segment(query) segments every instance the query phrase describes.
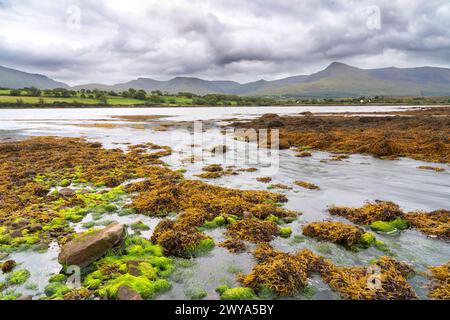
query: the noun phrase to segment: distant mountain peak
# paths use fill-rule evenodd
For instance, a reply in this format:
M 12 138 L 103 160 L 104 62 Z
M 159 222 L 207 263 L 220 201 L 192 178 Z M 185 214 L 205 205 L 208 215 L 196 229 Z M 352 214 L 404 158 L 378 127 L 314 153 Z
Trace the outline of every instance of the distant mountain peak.
M 334 70 L 351 69 L 359 69 L 357 68 L 344 63 L 338 62 L 333 62 L 324 70 Z

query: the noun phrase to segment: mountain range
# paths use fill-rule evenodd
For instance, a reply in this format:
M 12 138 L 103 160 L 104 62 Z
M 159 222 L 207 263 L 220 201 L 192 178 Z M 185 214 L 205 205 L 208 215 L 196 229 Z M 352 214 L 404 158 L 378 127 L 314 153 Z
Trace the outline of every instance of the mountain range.
M 401 68 L 392 67 L 377 69 L 362 69 L 337 62 L 333 63 L 323 70 L 309 75 L 302 75 L 271 81 L 261 80 L 243 84 L 232 81 L 212 81 L 189 77 L 176 77 L 167 81 L 160 81 L 149 78 L 140 78 L 127 82 L 113 85 L 95 84 L 96 83 L 74 86 L 73 89 L 93 89 L 121 91 L 131 88 L 149 91 L 158 90 L 171 93 L 188 92 L 202 95 L 210 93 L 244 95 L 282 96 L 299 97 L 328 97 L 332 98 L 341 97 L 368 96 L 382 95 L 387 96 L 435 96 L 450 95 L 450 69 L 433 67 Z M 67 84 L 53 80 L 43 75 L 28 73 L 0 66 L 0 87 L 19 88 L 34 86 L 41 89 L 70 88 Z

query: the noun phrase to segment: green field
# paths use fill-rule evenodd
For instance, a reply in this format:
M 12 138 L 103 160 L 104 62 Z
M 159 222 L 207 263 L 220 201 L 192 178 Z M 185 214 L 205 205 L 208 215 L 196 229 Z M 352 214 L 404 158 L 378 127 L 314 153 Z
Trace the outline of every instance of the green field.
M 101 100 L 93 98 L 82 98 L 78 95 L 74 97 L 48 97 L 44 96 L 40 97 L 18 96 L 8 96 L 9 90 L 0 90 L 0 103 L 37 104 L 55 104 L 59 102 L 64 103 L 69 103 L 91 105 L 102 104 Z M 141 105 L 149 102 L 148 101 L 131 98 L 126 98 L 118 96 L 107 96 L 106 99 L 108 105 Z M 191 98 L 175 96 L 164 96 L 162 105 L 189 105 L 193 103 Z

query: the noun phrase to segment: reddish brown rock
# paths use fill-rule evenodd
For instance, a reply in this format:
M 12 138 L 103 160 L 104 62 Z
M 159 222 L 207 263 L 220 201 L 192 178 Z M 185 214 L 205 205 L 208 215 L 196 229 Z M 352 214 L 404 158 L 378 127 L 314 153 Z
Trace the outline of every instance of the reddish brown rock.
M 59 263 L 66 265 L 76 265 L 80 267 L 85 267 L 102 257 L 107 251 L 123 242 L 126 234 L 126 229 L 124 225 L 114 223 L 99 231 L 82 235 L 62 246 L 58 259 Z
M 117 295 L 118 300 L 143 300 L 139 293 L 130 288 L 130 287 L 124 285 L 120 287 L 119 286 L 118 293 L 118 297 Z

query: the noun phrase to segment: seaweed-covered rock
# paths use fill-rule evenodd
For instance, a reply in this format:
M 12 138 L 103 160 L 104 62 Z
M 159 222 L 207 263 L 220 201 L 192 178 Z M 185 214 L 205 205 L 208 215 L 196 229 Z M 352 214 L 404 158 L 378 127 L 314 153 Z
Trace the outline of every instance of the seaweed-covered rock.
M 389 201 L 383 201 L 377 200 L 374 202 L 367 202 L 363 207 L 359 208 L 339 207 L 333 206 L 328 209 L 330 214 L 344 217 L 353 222 L 359 224 L 369 225 L 370 224 L 377 221 L 391 221 L 399 217 L 403 217 L 404 213 L 397 204 Z
M 430 286 L 430 290 L 428 295 L 431 299 L 444 300 L 450 300 L 450 262 L 441 266 L 431 267 L 429 269 L 430 273 L 429 278 L 432 280 Z
M 297 186 L 311 190 L 320 190 L 320 187 L 312 183 L 307 182 L 303 181 L 297 181 L 299 180 L 295 181 L 294 180 L 294 184 L 298 185 Z
M 318 270 L 324 281 L 329 284 L 332 289 L 338 292 L 344 299 L 361 300 L 400 300 L 417 299 L 416 295 L 414 291 L 407 281 L 408 276 L 414 272 L 412 268 L 405 264 L 397 261 L 390 257 L 382 257 L 369 267 L 342 267 L 334 265 L 331 261 L 323 260 L 318 264 Z
M 85 267 L 102 257 L 107 251 L 120 244 L 123 242 L 126 232 L 125 226 L 115 223 L 114 223 L 103 229 L 82 235 L 62 246 L 58 259 L 59 263 L 66 265 L 76 265 L 80 267 Z
M 340 222 L 324 221 L 325 222 L 316 222 L 308 224 L 303 227 L 303 234 L 307 236 L 316 238 L 322 240 L 329 241 L 350 248 L 358 244 L 361 238 L 365 231 L 359 227 L 344 223 Z
M 227 226 L 226 235 L 232 239 L 237 239 L 244 240 L 256 243 L 264 242 L 268 242 L 272 241 L 275 236 L 278 235 L 278 229 L 277 224 L 272 221 L 264 221 L 254 218 L 245 218 Z
M 405 219 L 409 222 L 410 226 L 415 228 L 419 230 L 425 234 L 431 236 L 435 236 L 446 241 L 450 241 L 450 210 L 439 210 L 428 213 L 422 212 L 417 212 L 409 213 L 405 215 Z
M 245 251 L 246 250 L 246 246 L 244 242 L 242 240 L 236 239 L 227 239 L 220 243 L 219 242 L 219 246 L 227 249 L 229 252 L 234 253 L 240 253 Z
M 308 273 L 308 259 L 303 254 L 295 255 L 274 250 L 267 244 L 262 244 L 255 250 L 254 255 L 258 262 L 250 273 L 246 275 L 238 275 L 238 280 L 243 286 L 251 288 L 256 291 L 264 288 L 271 291 L 279 296 L 288 296 L 296 294 L 302 288 L 306 287 L 308 283 L 307 279 Z

